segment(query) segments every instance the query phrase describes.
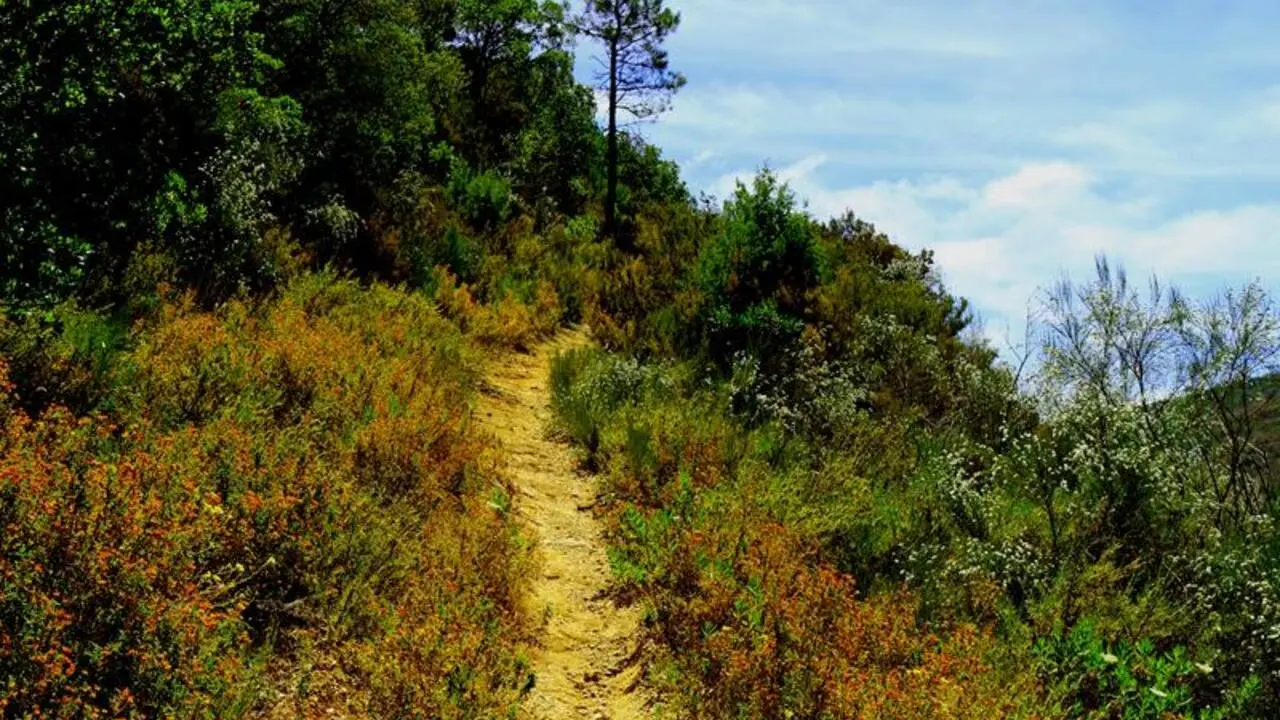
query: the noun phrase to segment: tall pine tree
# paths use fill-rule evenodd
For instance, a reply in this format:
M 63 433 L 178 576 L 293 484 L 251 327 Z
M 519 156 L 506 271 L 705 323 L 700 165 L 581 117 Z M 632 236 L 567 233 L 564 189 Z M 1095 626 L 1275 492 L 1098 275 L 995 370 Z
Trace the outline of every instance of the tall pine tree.
M 670 69 L 668 53 L 662 46 L 669 35 L 677 29 L 680 21 L 679 14 L 665 7 L 663 0 L 587 0 L 585 9 L 576 19 L 575 28 L 578 32 L 599 42 L 602 46 L 601 68 L 597 76 L 599 87 L 607 92 L 608 114 L 607 143 L 607 193 L 605 203 L 605 233 L 618 240 L 617 225 L 618 170 L 619 158 L 618 118 L 620 110 L 639 120 L 648 119 L 666 110 L 671 96 L 686 83 L 684 76 Z

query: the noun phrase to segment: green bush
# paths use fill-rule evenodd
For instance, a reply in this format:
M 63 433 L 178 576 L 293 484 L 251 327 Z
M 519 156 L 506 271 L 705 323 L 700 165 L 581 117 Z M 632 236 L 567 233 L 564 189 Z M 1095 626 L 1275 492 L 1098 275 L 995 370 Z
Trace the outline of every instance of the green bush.
M 7 359 L 10 380 L 15 384 L 15 395 L 20 406 L 35 415 L 51 405 L 61 405 L 83 413 L 109 406 L 108 397 L 115 381 L 114 372 L 118 354 L 126 347 L 129 330 L 126 318 L 81 309 L 74 302 L 66 301 L 42 313 L 29 312 L 13 317 L 0 317 L 0 358 Z
M 1067 716 L 1075 718 L 1123 718 L 1127 720 L 1157 720 L 1171 716 L 1208 720 L 1249 717 L 1250 704 L 1258 695 L 1261 685 L 1256 677 L 1245 678 L 1238 686 L 1221 689 L 1223 684 L 1210 663 L 1194 661 L 1180 645 L 1167 652 L 1158 652 L 1150 640 L 1108 645 L 1095 633 L 1091 624 L 1087 621 L 1077 624 L 1069 633 L 1038 639 L 1034 650 L 1038 671 L 1048 686 L 1050 696 Z
M 707 304 L 704 332 L 714 358 L 725 363 L 739 350 L 766 359 L 785 349 L 797 339 L 802 328 L 810 291 L 819 284 L 824 269 L 815 229 L 808 217 L 796 209 L 794 194 L 767 169 L 756 177 L 751 187 L 739 184 L 732 199 L 725 204 L 723 226 L 719 234 L 701 250 L 695 270 L 695 282 L 705 295 Z
M 458 162 L 450 175 L 446 190 L 450 204 L 470 225 L 478 230 L 491 232 L 508 219 L 513 208 L 514 201 L 509 182 L 492 171 L 474 172 Z

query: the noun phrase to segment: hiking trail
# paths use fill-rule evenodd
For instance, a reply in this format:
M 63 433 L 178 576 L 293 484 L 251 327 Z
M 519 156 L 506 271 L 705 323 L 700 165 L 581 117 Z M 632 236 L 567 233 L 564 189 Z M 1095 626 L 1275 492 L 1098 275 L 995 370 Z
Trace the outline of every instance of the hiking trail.
M 509 478 L 515 487 L 517 518 L 534 540 L 538 564 L 528 600 L 531 617 L 547 618 L 531 657 L 537 684 L 523 703 L 521 720 L 634 720 L 651 716 L 639 688 L 641 669 L 635 660 L 640 634 L 640 609 L 618 607 L 608 593 L 610 574 L 601 524 L 590 512 L 595 500 L 594 478 L 579 471 L 570 448 L 546 435 L 550 415 L 549 364 L 557 352 L 590 344 L 585 330 L 564 331 L 527 353 L 509 353 L 491 363 L 475 414 L 482 428 L 496 436 L 504 450 Z

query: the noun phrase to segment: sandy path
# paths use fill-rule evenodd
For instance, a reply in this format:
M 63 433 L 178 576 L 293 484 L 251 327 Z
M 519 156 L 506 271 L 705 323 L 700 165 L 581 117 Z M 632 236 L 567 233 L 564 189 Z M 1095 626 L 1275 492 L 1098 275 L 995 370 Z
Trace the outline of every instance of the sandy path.
M 572 449 L 547 437 L 546 429 L 550 414 L 548 379 L 550 359 L 559 351 L 588 344 L 585 332 L 565 332 L 529 353 L 506 355 L 492 364 L 476 413 L 481 425 L 499 439 L 509 460 L 507 470 L 517 490 L 517 514 L 536 542 L 540 565 L 529 600 L 532 617 L 546 616 L 546 624 L 532 657 L 537 685 L 525 702 L 522 717 L 531 720 L 557 720 L 574 718 L 624 720 L 649 717 L 643 697 L 636 689 L 641 669 L 632 660 L 640 634 L 638 609 L 617 607 L 605 594 L 610 576 L 601 527 L 588 508 L 594 501 L 594 482 L 576 469 Z

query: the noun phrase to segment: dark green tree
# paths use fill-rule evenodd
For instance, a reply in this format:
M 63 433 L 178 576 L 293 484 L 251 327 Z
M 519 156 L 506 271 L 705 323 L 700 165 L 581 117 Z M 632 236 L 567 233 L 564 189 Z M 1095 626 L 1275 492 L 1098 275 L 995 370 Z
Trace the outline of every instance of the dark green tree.
M 112 282 L 127 266 L 139 241 L 152 240 L 176 260 L 186 279 L 211 291 L 231 289 L 266 271 L 257 240 L 279 192 L 296 171 L 294 140 L 302 131 L 297 104 L 268 90 L 263 77 L 276 61 L 263 52 L 263 37 L 253 26 L 257 4 L 248 0 L 141 0 L 137 2 L 0 2 L 0 290 L 14 303 L 47 303 Z
M 670 69 L 668 53 L 662 46 L 666 39 L 679 27 L 680 15 L 664 6 L 663 0 L 588 0 L 585 9 L 574 21 L 574 30 L 602 44 L 603 57 L 598 58 L 601 67 L 597 77 L 601 89 L 607 92 L 607 186 L 604 211 L 606 235 L 616 236 L 619 153 L 619 112 L 625 112 L 637 120 L 648 119 L 668 109 L 670 97 L 686 83 L 684 76 Z
M 454 45 L 467 76 L 467 90 L 459 96 L 458 111 L 451 119 L 451 135 L 463 156 L 483 170 L 493 169 L 508 159 L 517 143 L 516 139 L 538 109 L 533 96 L 539 90 L 538 65 L 542 56 L 558 52 L 565 36 L 564 12 L 559 4 L 539 0 L 459 0 L 454 21 Z
M 732 198 L 724 206 L 721 232 L 703 248 L 694 269 L 696 282 L 707 300 L 705 331 L 713 355 L 720 361 L 728 361 L 736 351 L 745 350 L 760 357 L 770 356 L 796 339 L 802 328 L 811 290 L 821 282 L 823 267 L 816 226 L 797 205 L 795 194 L 768 169 L 760 172 L 749 186 L 739 183 Z
M 581 214 L 590 198 L 592 168 L 601 166 L 600 133 L 596 124 L 594 100 L 590 89 L 578 83 L 573 76 L 573 56 L 565 50 L 550 50 L 532 59 L 528 79 L 520 84 L 528 98 L 525 103 L 529 111 L 511 148 L 510 173 L 515 187 L 531 206 L 541 201 L 568 215 Z
M 445 139 L 440 120 L 465 87 L 466 79 L 455 50 L 448 45 L 452 24 L 447 0 L 264 0 L 259 20 L 266 28 L 267 49 L 282 65 L 272 78 L 278 88 L 301 103 L 310 130 L 307 147 L 308 163 L 291 198 L 291 224 L 323 260 L 350 260 L 362 268 L 374 262 L 364 223 L 377 211 L 379 192 L 393 185 L 404 172 L 426 170 Z

